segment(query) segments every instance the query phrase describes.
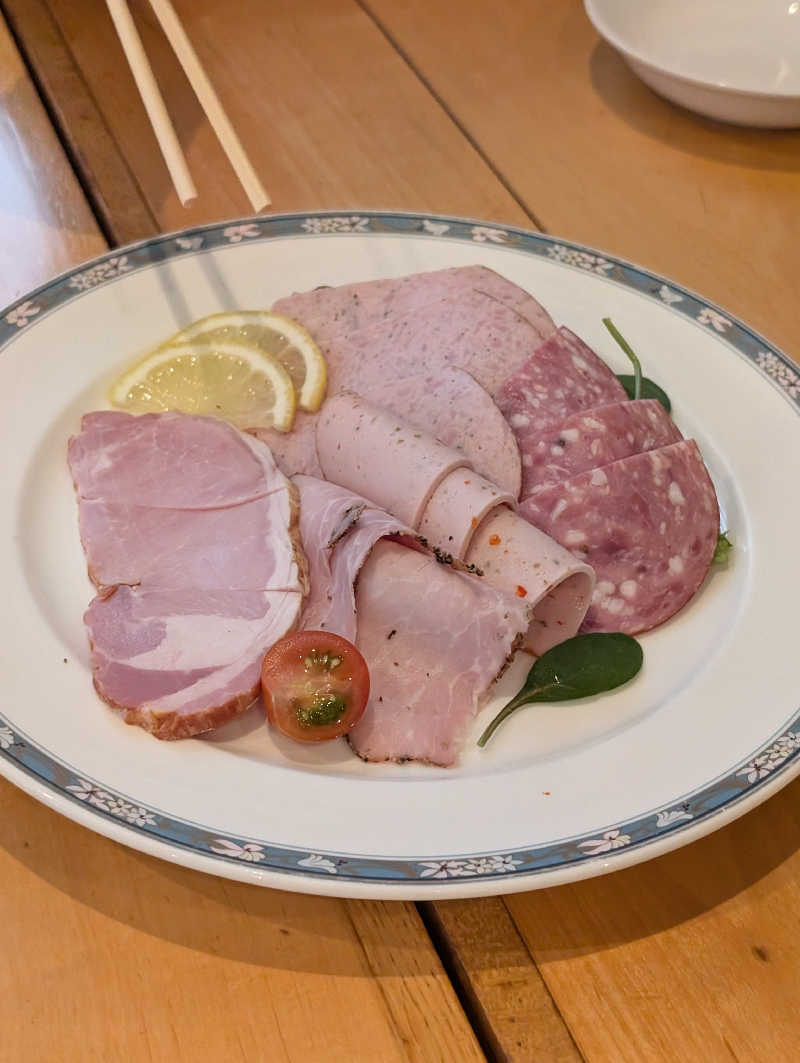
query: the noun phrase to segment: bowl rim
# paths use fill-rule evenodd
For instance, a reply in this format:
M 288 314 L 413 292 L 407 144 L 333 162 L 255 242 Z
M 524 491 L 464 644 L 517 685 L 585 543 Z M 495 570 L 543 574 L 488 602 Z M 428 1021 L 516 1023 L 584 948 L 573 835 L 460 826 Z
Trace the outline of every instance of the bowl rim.
M 685 73 L 661 62 L 627 44 L 619 35 L 604 19 L 600 9 L 603 7 L 603 0 L 584 0 L 584 7 L 587 16 L 598 33 L 610 44 L 625 56 L 657 72 L 685 83 L 699 87 L 739 96 L 778 101 L 800 100 L 800 91 L 786 91 L 739 87 Z

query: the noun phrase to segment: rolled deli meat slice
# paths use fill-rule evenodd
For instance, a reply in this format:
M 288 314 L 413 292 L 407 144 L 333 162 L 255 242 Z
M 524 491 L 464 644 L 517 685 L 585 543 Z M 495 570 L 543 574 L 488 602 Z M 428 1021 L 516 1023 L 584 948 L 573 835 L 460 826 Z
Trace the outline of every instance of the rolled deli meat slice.
M 473 534 L 464 558 L 468 565 L 481 572 L 485 581 L 502 591 L 528 602 L 533 610 L 531 623 L 523 642 L 523 647 L 538 656 L 577 633 L 590 605 L 595 584 L 595 575 L 592 568 L 505 505 L 493 509 Z
M 381 406 L 435 437 L 448 446 L 462 451 L 475 471 L 504 491 L 518 498 L 521 484 L 521 465 L 519 449 L 512 429 L 491 396 L 469 373 L 454 366 L 445 366 L 440 370 L 377 383 L 367 392 L 360 391 L 369 401 Z
M 369 499 L 379 507 L 389 511 L 410 527 L 417 528 L 432 493 L 448 474 L 459 468 L 469 468 L 464 453 L 448 447 L 426 433 L 418 431 L 386 410 L 372 404 L 352 392 L 344 392 L 328 400 L 318 416 L 317 431 L 317 451 L 325 478 Z
M 680 440 L 683 436 L 663 406 L 656 400 L 632 400 L 597 407 L 572 415 L 556 428 L 547 430 L 535 440 L 531 437 L 524 441 L 522 497 L 526 497 L 540 486 L 561 481 L 583 471 L 603 466 L 634 454 L 663 447 Z
M 358 623 L 357 644 L 368 665 L 371 679 L 370 699 L 363 717 L 347 736 L 355 753 L 367 761 L 414 760 L 444 766 L 456 763 L 470 724 L 496 676 L 502 672 L 529 624 L 530 610 L 523 601 L 504 595 L 482 581 L 448 568 L 395 542 L 379 541 L 361 570 L 355 594 Z
M 499 274 L 481 265 L 472 265 L 385 279 L 320 288 L 279 299 L 272 308 L 302 323 L 319 343 L 334 343 L 341 338 L 359 330 L 383 323 L 392 318 L 418 311 L 441 298 L 456 296 L 476 290 L 514 309 L 532 324 L 543 339 L 553 331 L 555 327 L 546 310 L 528 293 Z
M 520 504 L 520 514 L 595 570 L 597 581 L 590 606 L 582 627 L 583 631 L 620 631 L 632 634 L 648 630 L 667 620 L 693 597 L 709 571 L 719 531 L 719 511 L 715 491 L 695 441 L 684 440 L 659 449 L 637 454 L 538 490 Z
M 517 505 L 513 495 L 500 491 L 497 486 L 467 469 L 459 469 L 446 476 L 429 499 L 418 527 L 419 534 L 431 545 L 458 559 L 465 559 L 471 539 L 485 517 L 499 506 Z
M 245 710 L 258 695 L 261 659 L 272 644 L 297 625 L 307 583 L 305 559 L 299 545 L 296 490 L 281 474 L 264 444 L 215 419 L 168 413 L 135 417 L 118 411 L 86 415 L 81 432 L 69 442 L 68 457 L 78 497 L 79 524 L 90 576 L 100 591 L 86 613 L 95 688 L 103 699 L 125 712 L 125 719 L 164 739 L 188 737 L 218 726 Z

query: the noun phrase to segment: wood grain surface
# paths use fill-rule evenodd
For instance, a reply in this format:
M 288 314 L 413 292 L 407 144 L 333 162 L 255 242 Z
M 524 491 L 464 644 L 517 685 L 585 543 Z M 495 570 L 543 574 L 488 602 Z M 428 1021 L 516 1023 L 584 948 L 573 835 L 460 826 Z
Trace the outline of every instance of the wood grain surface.
M 720 302 L 798 356 L 800 349 L 797 267 L 800 134 L 738 130 L 693 117 L 653 95 L 594 34 L 578 0 L 451 4 L 444 0 L 275 0 L 236 0 L 234 18 L 211 0 L 175 4 L 279 210 L 369 206 L 443 211 L 533 226 L 609 250 L 667 274 Z M 515 1061 L 794 1061 L 799 1027 L 800 781 L 742 820 L 682 851 L 602 879 L 500 899 L 427 904 L 422 911 L 490 1058 Z M 111 985 L 80 981 L 82 995 L 94 987 L 106 1009 L 90 1026 L 101 1039 L 122 992 L 134 992 L 158 971 L 156 1050 L 144 1042 L 144 1011 L 134 1010 L 110 1058 L 172 1058 L 168 1031 L 210 1021 L 189 992 L 158 970 L 174 963 L 185 980 L 199 964 L 204 994 L 242 986 L 245 1047 L 233 1046 L 230 1023 L 211 1035 L 219 1058 L 313 1058 L 317 1048 L 302 994 L 320 995 L 325 1016 L 359 1002 L 367 1018 L 334 1026 L 330 1043 L 342 1059 L 471 1059 L 481 1055 L 416 911 L 409 905 L 349 904 L 254 891 L 163 865 L 86 834 L 5 786 L 4 842 L 26 931 L 0 923 L 0 942 L 15 956 L 42 921 L 57 942 L 55 967 L 47 968 L 61 1028 L 82 998 L 56 982 L 76 945 L 104 958 Z M 176 201 L 103 7 L 92 0 L 46 0 L 58 36 L 132 179 L 142 217 L 167 229 L 244 213 L 247 205 L 143 2 L 131 4 L 157 67 L 200 189 L 200 200 L 185 212 Z M 79 837 L 90 850 L 88 882 L 50 883 L 50 855 L 34 862 L 17 821 L 39 830 L 64 863 Z M 23 1007 L 44 977 L 38 956 L 18 975 L 0 972 L 0 1007 Z M 115 194 L 100 144 L 98 169 L 82 176 L 87 187 L 109 203 Z M 268 1027 L 252 1056 L 250 977 Z M 213 933 L 171 914 L 197 897 Z M 301 963 L 286 960 L 282 929 L 297 937 Z M 80 143 L 79 124 L 65 116 L 65 141 Z M 108 958 L 122 948 L 131 977 Z M 131 881 L 117 900 L 117 874 Z

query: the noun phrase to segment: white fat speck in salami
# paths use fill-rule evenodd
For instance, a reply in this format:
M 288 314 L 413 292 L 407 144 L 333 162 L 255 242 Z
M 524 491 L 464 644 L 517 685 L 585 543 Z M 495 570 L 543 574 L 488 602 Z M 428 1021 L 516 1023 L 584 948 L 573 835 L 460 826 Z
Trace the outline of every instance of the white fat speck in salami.
M 596 469 L 634 454 L 658 449 L 680 440 L 682 435 L 662 405 L 655 400 L 631 400 L 595 407 L 589 412 L 579 412 L 571 415 L 558 426 L 547 429 L 536 438 L 519 439 L 523 457 L 523 474 L 522 497 L 526 497 L 543 485 L 560 482 L 588 469 Z
M 594 485 L 592 471 L 585 471 L 566 481 L 541 488 L 520 504 L 520 513 L 567 548 L 577 532 L 585 534 L 585 541 L 571 548 L 575 556 L 593 567 L 598 577 L 593 600 L 582 626 L 582 631 L 621 631 L 633 634 L 658 626 L 685 605 L 698 590 L 711 564 L 719 530 L 719 512 L 714 488 L 695 441 L 683 440 L 652 452 L 632 455 L 603 467 L 608 484 Z M 677 505 L 678 491 L 683 502 Z

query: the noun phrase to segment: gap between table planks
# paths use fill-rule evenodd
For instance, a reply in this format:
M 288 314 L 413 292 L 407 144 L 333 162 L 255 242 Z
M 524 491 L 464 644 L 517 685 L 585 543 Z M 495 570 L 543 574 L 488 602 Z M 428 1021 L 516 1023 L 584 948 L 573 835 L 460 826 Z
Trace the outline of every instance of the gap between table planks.
M 385 31 L 457 119 L 457 125 L 409 75 L 407 66 L 352 3 L 277 5 L 266 28 L 254 3 L 240 5 L 240 19 L 217 23 L 209 2 L 179 8 L 220 89 L 227 84 L 235 123 L 247 140 L 266 128 L 280 130 L 281 152 L 273 163 L 263 145 L 258 158 L 280 174 L 277 210 L 354 204 L 461 212 L 526 225 L 522 204 L 530 201 L 548 229 L 611 249 L 695 285 L 797 351 L 790 250 L 796 243 L 796 214 L 787 211 L 796 183 L 797 140 L 793 135 L 748 133 L 700 122 L 652 96 L 587 29 L 578 4 L 499 4 L 489 22 L 475 1 L 459 6 L 410 1 L 368 4 Z M 800 967 L 795 934 L 799 872 L 798 783 L 753 814 L 689 849 L 609 878 L 495 901 L 451 902 L 431 906 L 466 1000 L 483 1015 L 496 1039 L 493 1050 L 511 1059 L 572 1058 L 577 1054 L 530 957 L 534 957 L 576 1042 L 589 1060 L 792 1058 L 798 1030 L 791 987 Z M 159 226 L 168 227 L 227 216 L 246 209 L 234 199 L 233 180 L 212 153 L 196 215 L 178 213 L 156 168 L 143 117 L 135 118 L 123 68 L 85 3 L 50 2 L 79 67 L 96 94 Z M 162 56 L 161 72 L 182 95 L 183 125 L 199 163 L 210 152 L 179 76 Z M 526 1015 L 553 1019 L 545 1039 L 537 1022 L 516 1042 L 509 1012 L 508 970 L 524 993 Z M 285 87 L 291 59 L 311 78 L 291 99 Z M 258 91 L 237 94 L 236 56 Z M 270 48 L 282 53 L 268 70 L 246 60 Z M 346 37 L 342 49 L 329 47 L 332 26 Z M 503 175 L 513 195 L 497 181 L 482 155 Z M 387 139 L 387 127 L 398 131 L 399 149 Z
M 60 1060 L 228 1060 L 350 1063 L 358 1059 L 414 1062 L 485 1059 L 413 905 L 333 900 L 262 889 L 181 869 L 135 852 L 73 824 L 0 778 L 0 953 L 7 959 L 0 969 L 1 1058 L 20 1063 L 53 1058 L 54 1044 Z M 5 27 L 0 18 L 0 213 L 6 246 L 14 249 L 14 258 L 2 255 L 0 304 L 106 246 Z

